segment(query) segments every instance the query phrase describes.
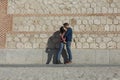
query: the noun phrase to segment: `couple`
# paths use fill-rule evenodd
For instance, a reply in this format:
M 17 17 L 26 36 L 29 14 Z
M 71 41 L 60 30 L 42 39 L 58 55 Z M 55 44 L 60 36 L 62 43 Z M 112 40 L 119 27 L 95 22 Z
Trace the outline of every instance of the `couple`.
M 56 59 L 56 64 L 61 64 L 60 59 L 60 57 L 64 48 L 64 45 L 66 45 L 66 47 L 68 55 L 67 60 L 66 58 L 64 64 L 72 63 L 72 56 L 71 47 L 72 37 L 72 33 L 73 33 L 71 28 L 70 28 L 68 23 L 64 23 L 63 25 L 64 26 L 60 28 L 60 35 L 61 39 L 60 46 L 56 57 L 57 61 Z

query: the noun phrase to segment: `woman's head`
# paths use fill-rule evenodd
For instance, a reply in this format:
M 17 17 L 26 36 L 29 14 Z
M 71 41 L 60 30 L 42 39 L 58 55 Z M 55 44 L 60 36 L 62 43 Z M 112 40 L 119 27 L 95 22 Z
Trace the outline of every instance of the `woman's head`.
M 62 26 L 60 29 L 60 33 L 63 33 L 68 30 L 66 28 Z

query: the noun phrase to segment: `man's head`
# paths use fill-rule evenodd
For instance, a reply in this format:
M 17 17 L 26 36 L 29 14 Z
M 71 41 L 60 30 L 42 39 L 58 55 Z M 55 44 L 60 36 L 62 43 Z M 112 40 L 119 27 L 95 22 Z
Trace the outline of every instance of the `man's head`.
M 69 28 L 69 24 L 68 23 L 64 23 L 63 25 L 65 28 Z

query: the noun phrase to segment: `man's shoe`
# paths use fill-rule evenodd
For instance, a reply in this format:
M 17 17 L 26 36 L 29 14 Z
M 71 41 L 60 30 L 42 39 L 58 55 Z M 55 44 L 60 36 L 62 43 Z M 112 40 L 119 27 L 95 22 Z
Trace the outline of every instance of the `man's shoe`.
M 69 64 L 73 63 L 71 62 L 73 61 L 69 61 Z
M 72 62 L 73 61 L 69 61 L 64 64 L 71 64 Z
M 68 61 L 67 61 L 63 64 L 68 64 L 70 62 Z

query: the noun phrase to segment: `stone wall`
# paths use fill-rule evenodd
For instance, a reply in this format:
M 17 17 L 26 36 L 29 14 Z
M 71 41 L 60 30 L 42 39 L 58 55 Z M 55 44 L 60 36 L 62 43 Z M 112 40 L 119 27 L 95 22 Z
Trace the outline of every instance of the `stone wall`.
M 33 48 L 38 49 L 42 48 L 40 49 L 44 48 L 42 49 L 47 48 L 58 48 L 59 46 L 59 34 L 60 33 L 56 32 L 52 35 L 51 33 L 47 34 L 43 33 L 16 33 L 17 34 L 11 33 L 7 35 L 6 47 L 9 48 Z M 103 34 L 105 35 L 101 34 L 84 34 L 80 33 L 82 34 L 75 33 L 73 37 L 72 48 L 76 48 L 91 49 L 120 49 L 120 34 Z
M 120 63 L 119 59 L 120 51 L 120 0 L 0 0 L 0 48 L 7 48 L 5 49 L 1 49 L 0 52 L 0 64 L 45 64 L 49 57 L 51 58 L 50 60 L 54 59 L 56 54 L 57 49 L 55 49 L 59 47 L 59 33 L 58 31 L 64 22 L 68 22 L 72 28 L 73 30 L 73 39 L 72 43 L 73 61 L 74 64 L 100 64 L 119 65 Z
M 38 1 L 30 0 L 7 0 L 9 1 L 8 6 L 8 13 L 13 14 L 56 14 L 54 13 L 59 14 L 69 14 L 73 13 L 74 14 L 83 13 L 87 14 L 85 13 L 120 13 L 120 1 L 118 0 L 66 0 L 68 1 L 64 0 L 37 0 Z
M 6 48 L 38 48 L 36 49 L 45 48 L 58 48 L 59 46 L 59 33 L 57 32 L 64 22 L 66 22 L 70 23 L 74 33 L 73 37 L 72 48 L 96 49 L 119 49 L 120 47 L 120 32 L 119 34 L 120 28 L 120 0 L 70 0 L 66 0 L 68 1 L 62 0 L 36 0 L 38 1 L 30 0 L 8 0 L 8 8 L 7 10 L 8 14 L 12 14 L 13 15 L 12 30 L 11 32 L 7 33 L 6 44 Z
M 1 0 L 0 3 L 0 12 L 2 16 L 0 16 L 0 27 L 1 25 L 0 29 L 0 41 L 3 43 L 0 43 L 0 48 L 12 48 L 16 49 L 25 48 L 35 48 L 39 49 L 52 48 L 58 48 L 59 46 L 59 33 L 57 32 L 64 22 L 69 22 L 74 32 L 73 37 L 72 48 L 78 48 L 83 49 L 81 48 L 88 49 L 120 49 L 120 0 L 66 0 L 68 1 L 62 0 L 35 0 L 37 1 L 31 0 Z
M 59 30 L 60 26 L 62 26 L 63 23 L 66 22 L 70 23 L 72 28 L 73 28 L 74 33 L 75 32 L 89 32 L 98 31 L 102 32 L 109 31 L 120 31 L 120 16 L 116 16 L 112 15 L 114 16 L 46 16 L 42 17 L 40 16 L 34 17 L 36 16 L 31 17 L 33 16 L 16 17 L 13 18 L 13 31 L 17 32 L 24 31 L 29 32 L 34 31 L 41 32 L 46 31 L 53 32 L 57 30 Z
M 20 64 L 24 65 L 31 64 L 34 66 L 33 64 L 42 65 L 47 63 L 51 64 L 55 63 L 56 58 L 55 58 L 57 51 L 58 50 L 53 49 L 49 49 L 49 51 L 45 51 L 45 49 L 0 49 L 0 64 L 14 64 L 18 65 Z M 116 50 L 114 49 L 110 50 L 94 49 L 96 50 L 88 49 L 73 49 L 71 50 L 75 53 L 73 53 L 73 60 L 72 64 L 73 66 L 78 65 L 84 65 L 88 66 L 93 65 L 113 65 L 111 66 L 119 65 L 120 67 L 120 50 Z M 63 62 L 63 58 L 61 58 L 62 63 Z M 48 64 L 47 66 L 49 66 Z M 66 64 L 65 66 L 67 66 Z

